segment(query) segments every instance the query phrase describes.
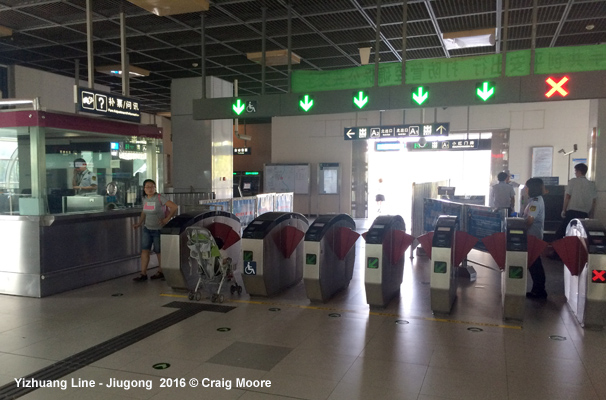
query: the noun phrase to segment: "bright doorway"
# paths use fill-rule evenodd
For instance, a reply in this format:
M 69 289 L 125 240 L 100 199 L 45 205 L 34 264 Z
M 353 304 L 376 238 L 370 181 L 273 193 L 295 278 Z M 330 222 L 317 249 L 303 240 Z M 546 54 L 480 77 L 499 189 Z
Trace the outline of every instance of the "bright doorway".
M 394 146 L 398 150 L 384 151 L 377 151 L 377 144 L 383 142 L 395 142 L 391 140 L 379 140 L 368 143 L 368 218 L 371 222 L 379 215 L 378 206 L 375 200 L 376 194 L 382 194 L 386 197 L 382 205 L 380 214 L 387 215 L 402 215 L 408 228 L 411 224 L 412 184 L 439 181 L 449 181 L 448 186 L 455 186 L 455 196 L 485 196 L 487 205 L 491 178 L 491 150 L 482 150 L 420 151 L 408 150 L 404 141 L 400 141 L 400 146 Z M 454 140 L 461 136 L 465 139 L 466 135 L 451 134 L 449 140 Z M 482 134 L 482 139 L 488 139 L 490 134 Z

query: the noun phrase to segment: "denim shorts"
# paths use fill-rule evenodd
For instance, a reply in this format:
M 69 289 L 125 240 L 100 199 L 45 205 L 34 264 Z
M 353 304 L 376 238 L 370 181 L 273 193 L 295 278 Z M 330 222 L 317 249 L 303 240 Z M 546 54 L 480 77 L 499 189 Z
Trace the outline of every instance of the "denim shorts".
M 160 230 L 150 230 L 143 226 L 141 241 L 141 250 L 151 250 L 153 242 L 153 248 L 155 253 L 158 254 L 160 253 Z

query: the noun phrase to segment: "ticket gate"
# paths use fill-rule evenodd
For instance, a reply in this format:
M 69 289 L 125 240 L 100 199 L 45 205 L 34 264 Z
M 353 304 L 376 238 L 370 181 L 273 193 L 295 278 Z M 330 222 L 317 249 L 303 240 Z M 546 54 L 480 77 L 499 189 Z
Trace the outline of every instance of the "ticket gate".
M 239 218 L 233 214 L 223 211 L 209 211 L 198 214 L 194 213 L 185 213 L 177 216 L 161 229 L 161 242 L 162 268 L 167 284 L 172 288 L 178 290 L 189 290 L 195 287 L 199 277 L 196 265 L 190 266 L 190 251 L 187 245 L 187 239 L 186 228 L 191 227 L 204 227 L 210 231 L 223 255 L 231 258 L 235 268 L 240 269 L 242 249 L 240 237 L 241 225 Z
M 449 313 L 456 296 L 456 284 L 455 280 L 456 276 L 456 266 L 454 262 L 455 256 L 456 235 L 459 225 L 458 217 L 454 216 L 444 216 L 438 216 L 432 240 L 431 259 L 432 264 L 430 276 L 430 294 L 431 308 L 433 312 L 445 313 Z
M 399 295 L 400 287 L 403 279 L 404 253 L 415 238 L 405 233 L 405 224 L 401 216 L 378 216 L 373 222 L 368 232 L 363 235 L 366 241 L 365 270 L 365 289 L 368 304 L 372 306 L 386 307 L 393 298 Z
M 254 219 L 245 229 L 242 236 L 243 264 L 243 271 L 242 278 L 247 292 L 251 295 L 270 296 L 280 292 L 298 283 L 303 278 L 304 245 L 303 238 L 309 226 L 308 220 L 302 214 L 287 212 L 267 212 Z
M 503 319 L 523 320 L 526 298 L 528 262 L 528 250 L 527 227 L 524 218 L 506 218 L 506 242 L 505 265 L 501 281 L 503 315 Z
M 304 246 L 305 254 L 305 261 L 303 276 L 307 297 L 311 300 L 326 302 L 337 292 L 347 288 L 352 278 L 355 259 L 355 243 L 360 235 L 355 232 L 355 223 L 351 217 L 345 214 L 336 215 L 322 215 L 316 218 L 305 234 Z
M 557 247 L 554 242 L 554 247 L 564 262 L 565 266 L 564 273 L 564 279 L 565 293 L 569 306 L 583 327 L 604 327 L 606 323 L 606 230 L 603 224 L 593 219 L 573 219 L 568 225 L 565 237 Z M 572 237 L 578 238 L 577 245 L 562 247 L 562 243 L 576 243 Z

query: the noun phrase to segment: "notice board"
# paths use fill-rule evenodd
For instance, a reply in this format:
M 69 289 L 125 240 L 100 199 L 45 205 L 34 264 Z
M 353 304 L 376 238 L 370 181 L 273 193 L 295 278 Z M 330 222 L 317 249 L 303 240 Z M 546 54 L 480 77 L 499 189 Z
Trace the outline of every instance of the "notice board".
M 296 194 L 309 194 L 310 188 L 310 164 L 266 164 L 264 167 L 264 192 L 269 193 L 273 192 L 277 193 L 292 192 Z

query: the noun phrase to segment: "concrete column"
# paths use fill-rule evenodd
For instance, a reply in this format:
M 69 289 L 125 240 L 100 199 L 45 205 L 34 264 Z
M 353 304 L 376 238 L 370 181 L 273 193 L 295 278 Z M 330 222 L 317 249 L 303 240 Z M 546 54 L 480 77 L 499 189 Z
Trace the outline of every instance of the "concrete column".
M 588 163 L 589 170 L 588 175 L 589 179 L 595 181 L 598 192 L 598 197 L 595 218 L 606 225 L 606 99 L 598 99 L 590 101 L 589 126 L 589 131 L 587 134 L 587 145 L 589 150 Z

